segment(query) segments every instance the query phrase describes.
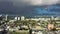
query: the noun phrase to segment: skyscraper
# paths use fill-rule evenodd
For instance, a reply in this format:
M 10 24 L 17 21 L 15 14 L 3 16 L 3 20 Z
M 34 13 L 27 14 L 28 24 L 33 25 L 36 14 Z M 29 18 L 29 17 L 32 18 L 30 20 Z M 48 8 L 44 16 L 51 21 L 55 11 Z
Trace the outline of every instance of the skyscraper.
M 26 18 L 24 16 L 21 16 L 21 21 L 22 21 Z
M 6 15 L 5 18 L 6 22 L 8 19 L 8 15 Z

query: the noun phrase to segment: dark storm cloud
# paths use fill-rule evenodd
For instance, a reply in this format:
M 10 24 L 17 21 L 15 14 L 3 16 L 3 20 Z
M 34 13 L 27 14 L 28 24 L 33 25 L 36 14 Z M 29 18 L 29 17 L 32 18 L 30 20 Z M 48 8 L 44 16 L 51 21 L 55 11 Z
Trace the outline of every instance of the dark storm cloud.
M 45 5 L 49 5 L 59 3 L 60 0 L 0 0 L 1 1 L 11 1 L 12 2 L 14 6 L 31 6 L 29 5 L 36 6 Z
M 43 14 L 53 14 L 54 16 L 55 12 L 54 15 L 52 12 L 48 12 L 42 13 L 45 11 L 41 12 L 43 11 L 38 11 L 38 12 L 33 9 L 38 8 L 42 8 L 40 7 L 42 4 L 42 7 L 46 7 L 43 5 L 51 5 L 59 3 L 59 0 L 0 0 L 0 15 L 1 13 L 6 14 L 13 14 L 26 15 L 31 15 L 29 16 L 34 15 L 40 15 L 40 13 Z M 59 13 L 59 12 L 58 11 L 58 13 Z
M 50 5 L 54 4 L 59 3 L 60 0 L 10 0 L 12 1 L 14 6 L 37 6 L 46 5 Z

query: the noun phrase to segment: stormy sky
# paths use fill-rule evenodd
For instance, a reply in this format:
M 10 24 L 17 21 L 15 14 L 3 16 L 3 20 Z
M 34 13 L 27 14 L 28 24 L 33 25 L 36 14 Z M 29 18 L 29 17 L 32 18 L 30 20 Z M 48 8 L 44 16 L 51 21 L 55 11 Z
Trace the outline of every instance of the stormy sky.
M 60 14 L 60 0 L 0 0 L 0 14 L 7 14 L 14 15 L 18 15 L 23 16 L 21 15 L 26 16 L 30 16 L 43 15 L 60 15 L 59 12 Z
M 0 0 L 1 2 L 5 1 L 3 2 L 12 2 L 13 4 L 14 5 L 19 6 L 24 5 L 25 6 L 26 5 L 31 6 L 29 5 L 37 6 L 44 5 L 48 5 L 55 4 L 60 2 L 60 0 Z

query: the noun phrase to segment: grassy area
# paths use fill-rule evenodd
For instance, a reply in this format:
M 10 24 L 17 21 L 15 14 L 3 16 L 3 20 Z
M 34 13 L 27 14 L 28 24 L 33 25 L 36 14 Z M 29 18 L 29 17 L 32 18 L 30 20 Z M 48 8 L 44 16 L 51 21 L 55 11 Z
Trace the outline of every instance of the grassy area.
M 10 32 L 10 34 L 29 34 L 29 32 Z

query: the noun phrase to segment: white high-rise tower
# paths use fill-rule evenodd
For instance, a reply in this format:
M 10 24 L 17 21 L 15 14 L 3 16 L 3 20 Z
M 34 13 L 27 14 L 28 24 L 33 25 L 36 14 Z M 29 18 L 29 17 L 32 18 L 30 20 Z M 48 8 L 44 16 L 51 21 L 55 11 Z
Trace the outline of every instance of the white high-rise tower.
M 20 20 L 20 17 L 16 17 L 13 19 L 17 20 Z
M 20 20 L 20 17 L 18 17 L 18 20 Z
M 6 20 L 5 18 L 6 22 L 8 19 L 8 15 L 5 16 Z
M 26 18 L 24 16 L 21 16 L 21 21 L 22 21 Z
M 54 20 L 54 16 L 51 16 L 51 19 Z

